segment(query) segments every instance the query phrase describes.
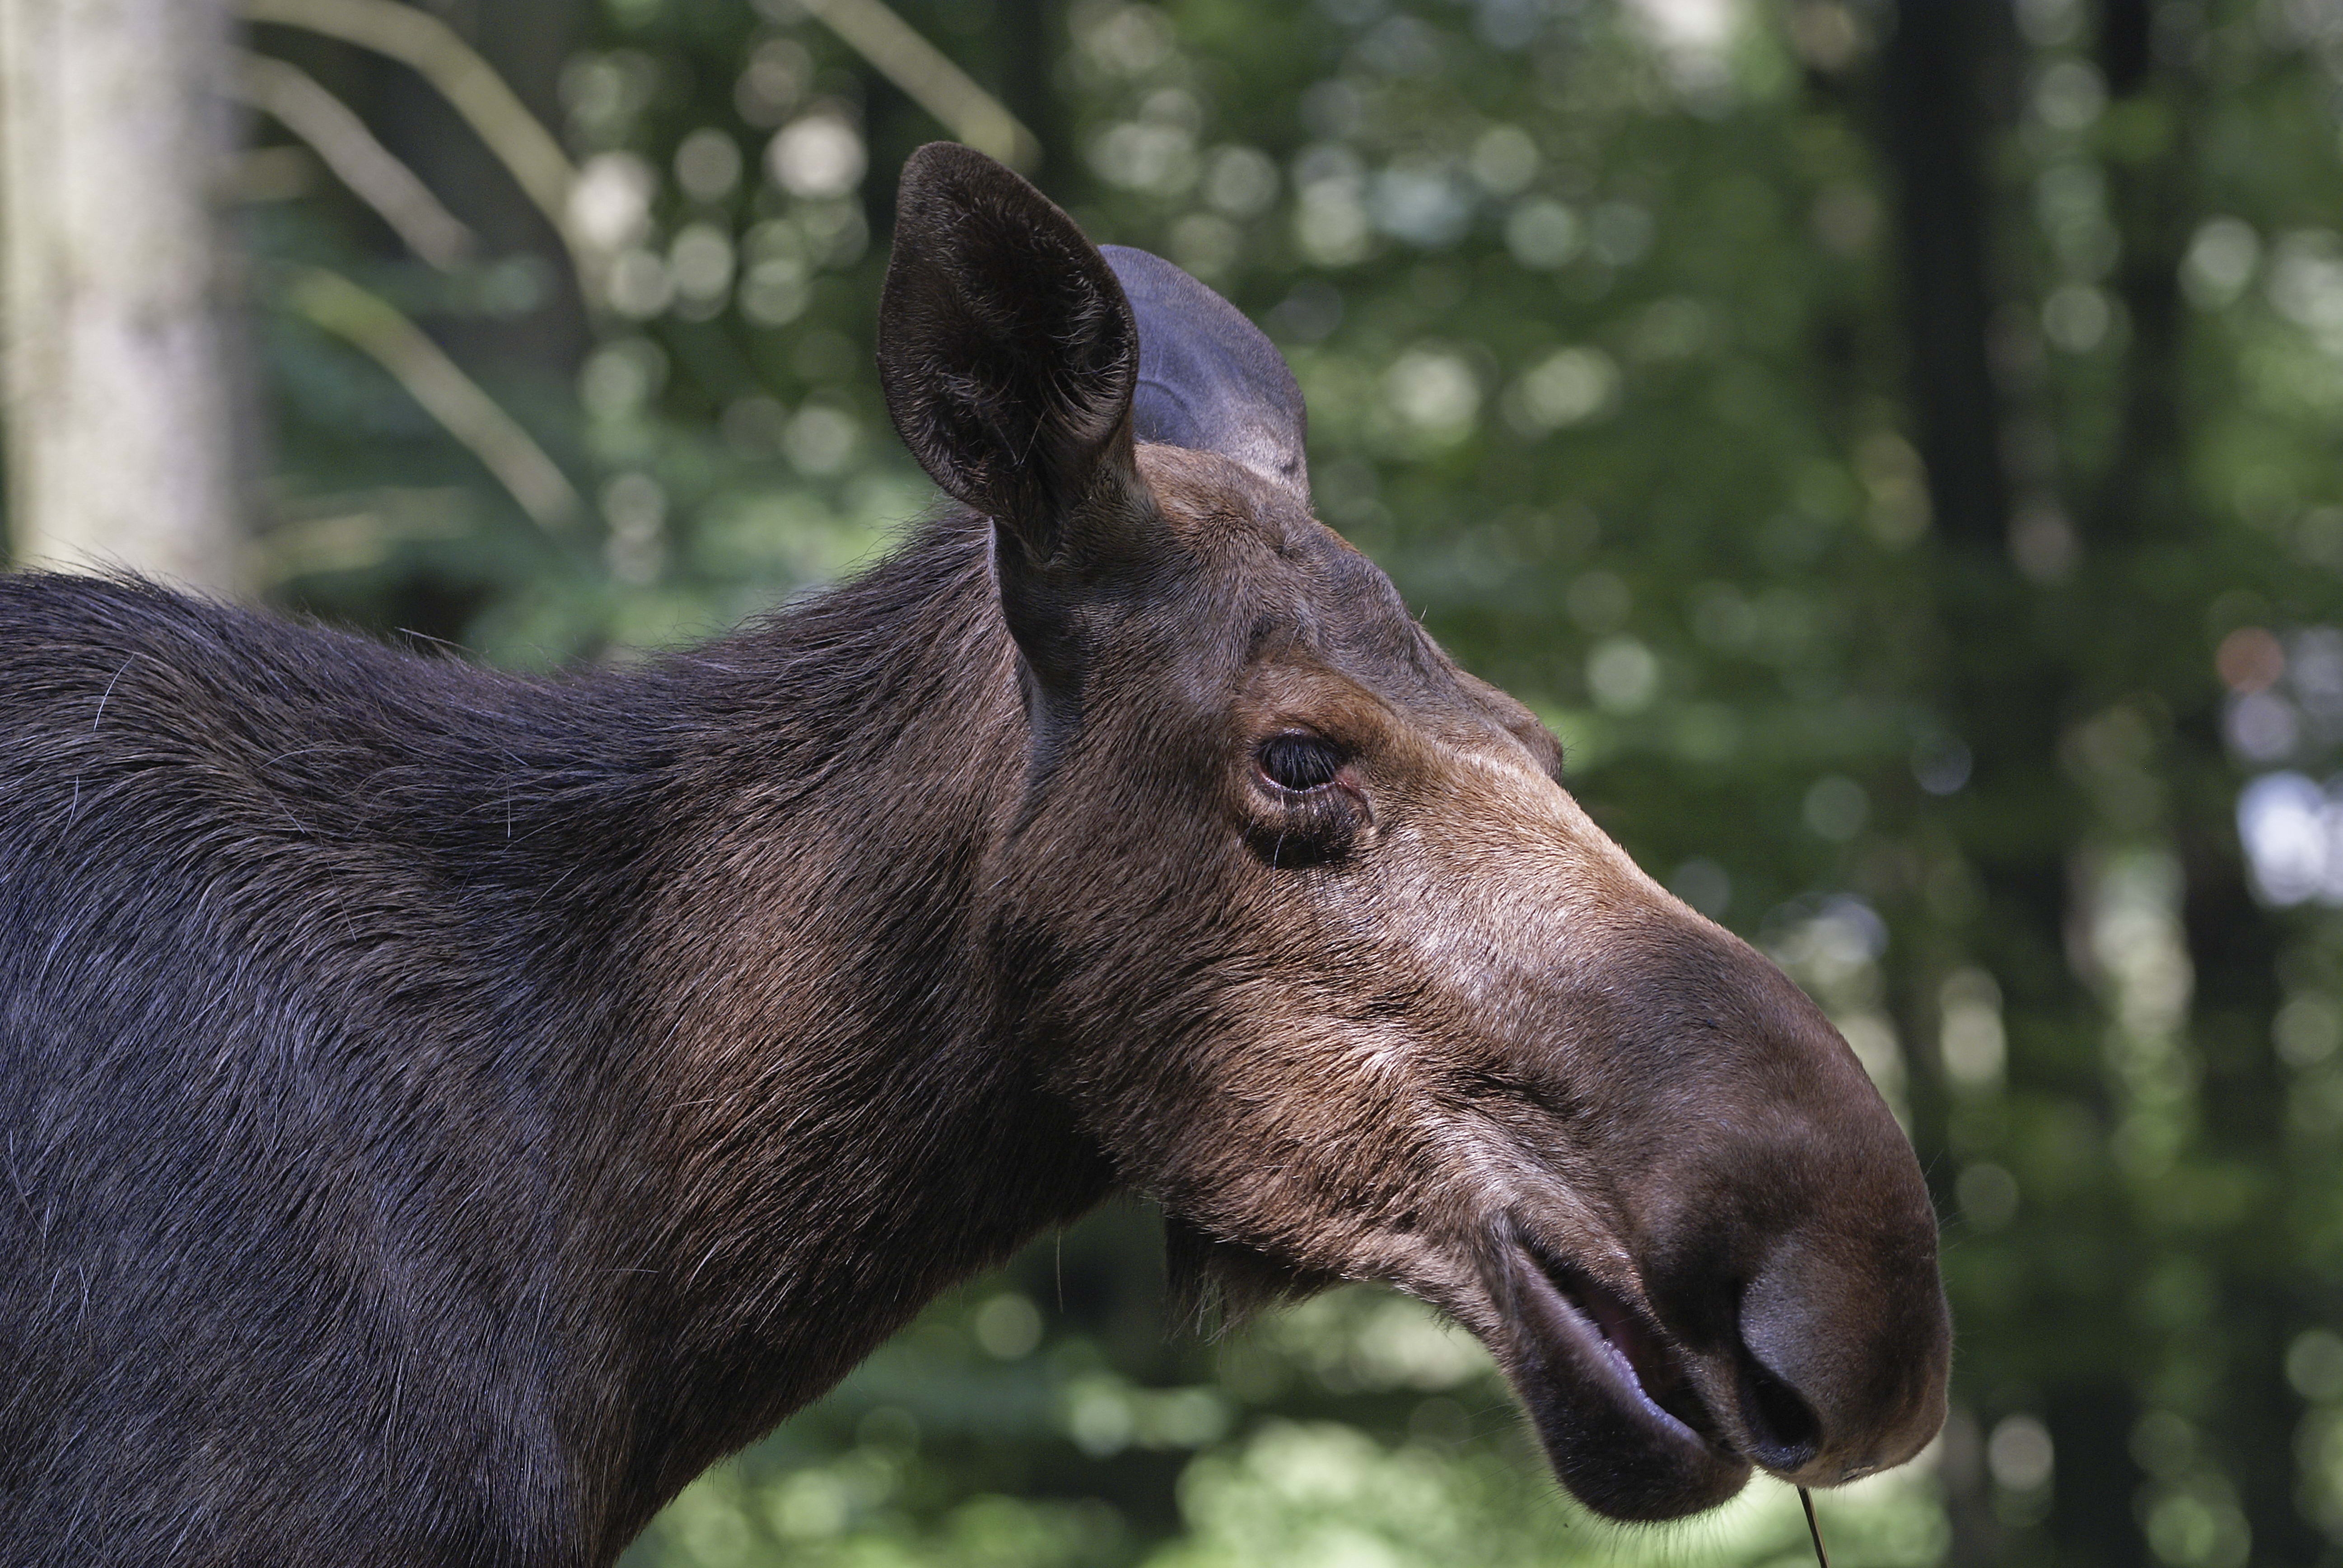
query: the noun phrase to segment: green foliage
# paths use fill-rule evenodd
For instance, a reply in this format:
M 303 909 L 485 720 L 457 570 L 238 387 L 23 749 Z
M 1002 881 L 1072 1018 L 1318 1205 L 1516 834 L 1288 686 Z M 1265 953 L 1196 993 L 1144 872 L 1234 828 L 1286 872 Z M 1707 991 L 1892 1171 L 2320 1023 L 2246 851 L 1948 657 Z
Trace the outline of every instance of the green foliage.
M 2006 111 L 1987 160 L 2008 538 L 1979 542 L 1932 516 L 1895 253 L 1896 191 L 1874 114 L 1886 8 L 1836 0 L 1332 0 L 1268 6 L 1222 0 L 905 0 L 901 13 L 1043 134 L 1042 183 L 1098 236 L 1161 249 L 1265 322 L 1307 388 L 1321 512 L 1381 561 L 1463 662 L 1533 703 L 1566 741 L 1580 798 L 1655 876 L 1778 955 L 1832 1012 L 1908 1122 L 1938 1189 L 1961 1347 L 1953 1426 L 1918 1466 L 1821 1501 L 1838 1563 L 2343 1563 L 2343 922 L 2251 897 L 2234 825 L 2237 791 L 2256 772 L 2335 768 L 2343 683 L 2316 637 L 2342 613 L 2343 502 L 2331 434 L 2343 407 L 2343 241 L 2336 236 L 2336 35 L 2316 5 L 2164 5 L 2150 80 L 2111 99 L 2080 0 L 2026 0 L 1997 71 Z M 578 162 L 606 278 L 583 285 L 548 232 L 445 277 L 396 254 L 367 215 L 331 190 L 254 212 L 248 228 L 277 457 L 266 538 L 287 601 L 535 665 L 691 637 L 852 568 L 930 496 L 889 435 L 869 367 L 893 166 L 940 128 L 789 0 L 612 0 L 577 13 L 547 113 Z M 1777 1488 L 1673 1532 L 1615 1532 L 1556 1497 L 1484 1358 L 1404 1302 L 1348 1291 L 1212 1342 L 1163 1333 L 1152 1221 L 1116 1208 L 947 1301 L 771 1441 L 694 1486 L 636 1550 L 642 1568 L 760 1563 L 1017 1564 L 1789 1563 L 1805 1552 L 1793 1502 Z M 377 364 L 273 305 L 292 262 L 334 266 L 422 319 L 593 501 L 589 526 L 540 529 Z M 366 109 L 417 125 L 414 83 L 318 68 Z M 393 148 L 432 168 L 481 155 L 428 126 Z

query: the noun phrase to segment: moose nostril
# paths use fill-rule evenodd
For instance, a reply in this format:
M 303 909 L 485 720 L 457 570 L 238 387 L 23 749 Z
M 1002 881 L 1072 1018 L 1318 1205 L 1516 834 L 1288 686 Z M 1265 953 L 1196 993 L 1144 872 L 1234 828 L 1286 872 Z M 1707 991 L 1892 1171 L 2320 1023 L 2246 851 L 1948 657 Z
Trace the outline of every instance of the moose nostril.
M 1741 1381 L 1741 1408 L 1751 1445 L 1750 1457 L 1768 1470 L 1779 1473 L 1795 1472 L 1810 1462 L 1820 1450 L 1821 1424 L 1809 1405 L 1785 1382 L 1745 1352 Z

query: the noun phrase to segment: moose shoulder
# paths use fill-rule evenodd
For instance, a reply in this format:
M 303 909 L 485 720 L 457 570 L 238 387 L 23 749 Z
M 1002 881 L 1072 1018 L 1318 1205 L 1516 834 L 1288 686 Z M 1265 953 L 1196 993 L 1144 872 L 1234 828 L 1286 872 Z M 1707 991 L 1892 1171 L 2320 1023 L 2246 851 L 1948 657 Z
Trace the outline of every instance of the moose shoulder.
M 0 578 L 0 1562 L 605 1564 L 693 1474 L 820 1392 L 935 1293 L 1121 1188 L 1161 1201 L 1189 1283 L 1259 1298 L 1341 1278 L 1390 1281 L 1468 1325 L 1508 1371 L 1566 1487 L 1608 1515 L 1664 1519 L 1728 1497 L 1755 1468 L 1822 1485 L 1907 1459 L 1939 1424 L 1948 1344 L 1931 1212 L 1911 1151 L 1838 1035 L 1777 970 L 1644 877 L 1556 784 L 1557 748 L 1526 709 L 1450 663 L 1372 565 L 1311 518 L 1298 389 L 1271 345 L 1221 298 L 1151 256 L 1099 249 L 1024 182 L 965 148 L 930 146 L 908 166 L 880 326 L 882 383 L 900 433 L 960 509 L 854 582 L 720 641 L 647 665 L 540 682 L 465 668 L 117 580 Z

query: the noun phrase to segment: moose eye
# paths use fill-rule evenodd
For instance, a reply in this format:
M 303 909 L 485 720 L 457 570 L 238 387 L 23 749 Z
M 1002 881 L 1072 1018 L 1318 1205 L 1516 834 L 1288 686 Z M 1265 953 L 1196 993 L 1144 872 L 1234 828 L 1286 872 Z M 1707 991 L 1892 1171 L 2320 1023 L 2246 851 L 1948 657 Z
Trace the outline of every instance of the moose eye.
M 1286 733 L 1270 737 L 1259 749 L 1259 765 L 1262 773 L 1280 788 L 1298 793 L 1319 789 L 1333 781 L 1345 759 L 1344 753 L 1332 743 L 1317 736 L 1299 733 Z

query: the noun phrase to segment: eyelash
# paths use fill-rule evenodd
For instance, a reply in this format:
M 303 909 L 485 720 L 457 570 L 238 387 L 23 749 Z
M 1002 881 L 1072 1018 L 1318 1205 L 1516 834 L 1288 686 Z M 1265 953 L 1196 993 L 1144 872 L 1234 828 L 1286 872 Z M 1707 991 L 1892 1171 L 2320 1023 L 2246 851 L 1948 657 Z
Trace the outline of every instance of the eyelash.
M 1289 732 L 1271 737 L 1261 744 L 1257 761 L 1262 773 L 1277 788 L 1294 793 L 1305 793 L 1331 785 L 1346 759 L 1344 753 L 1331 741 L 1314 735 Z

